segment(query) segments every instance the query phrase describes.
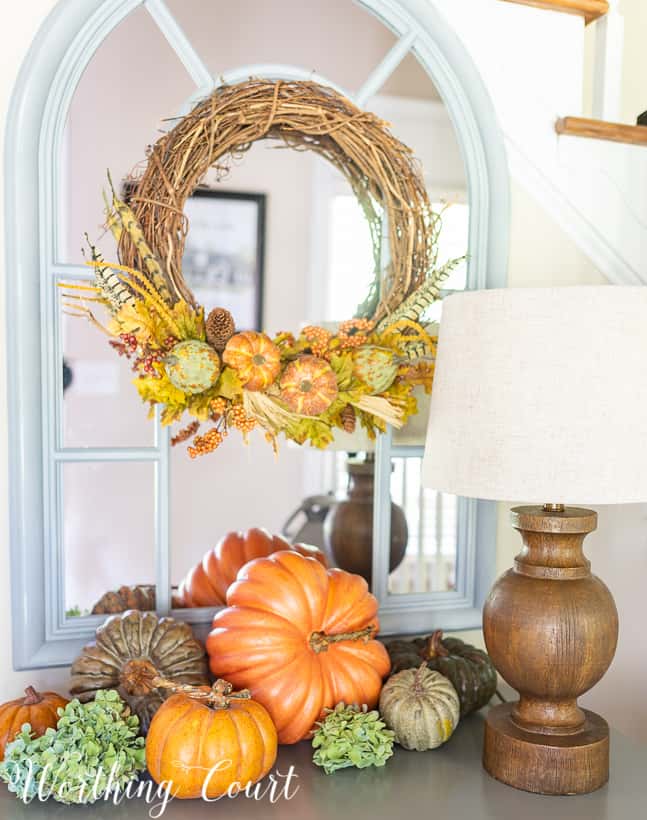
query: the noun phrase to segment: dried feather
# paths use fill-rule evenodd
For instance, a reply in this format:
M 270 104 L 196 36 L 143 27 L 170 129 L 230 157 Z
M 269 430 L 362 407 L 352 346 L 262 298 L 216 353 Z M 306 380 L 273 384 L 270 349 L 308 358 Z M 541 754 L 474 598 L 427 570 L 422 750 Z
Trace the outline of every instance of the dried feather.
M 383 332 L 390 326 L 400 320 L 405 319 L 418 323 L 428 308 L 441 297 L 440 285 L 465 257 L 451 260 L 438 270 L 433 273 L 429 279 L 418 288 L 397 308 L 382 319 L 377 328 L 378 332 Z
M 102 256 L 95 246 L 91 243 L 86 233 L 86 240 L 90 249 L 94 274 L 95 286 L 112 313 L 116 313 L 126 305 L 133 304 L 135 298 L 131 291 L 105 262 Z
M 163 299 L 172 306 L 174 300 L 169 289 L 169 279 L 163 270 L 157 257 L 146 241 L 144 233 L 133 212 L 126 203 L 119 199 L 113 189 L 112 204 L 112 213 L 118 218 L 121 224 L 122 231 L 126 231 L 132 241 L 153 285 Z M 110 226 L 110 215 L 107 222 Z

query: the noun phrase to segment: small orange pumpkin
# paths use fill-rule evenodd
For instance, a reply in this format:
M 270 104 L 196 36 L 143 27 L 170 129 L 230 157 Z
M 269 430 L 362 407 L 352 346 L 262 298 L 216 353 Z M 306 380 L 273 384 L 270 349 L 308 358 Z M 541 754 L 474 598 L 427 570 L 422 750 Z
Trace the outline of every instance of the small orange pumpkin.
M 216 546 L 205 554 L 201 562 L 195 565 L 180 584 L 177 595 L 181 607 L 194 607 L 221 606 L 226 603 L 227 590 L 236 577 L 241 567 L 251 560 L 269 555 L 280 550 L 293 550 L 303 555 L 313 557 L 324 566 L 328 565 L 325 556 L 317 547 L 300 544 L 292 545 L 280 535 L 270 535 L 266 529 L 252 528 L 245 533 L 239 532 L 231 532 L 224 536 Z
M 317 720 L 338 703 L 376 705 L 384 678 L 390 671 L 390 661 L 384 646 L 373 637 L 378 631 L 377 602 L 362 577 L 337 569 L 326 570 L 319 562 L 294 552 L 282 551 L 246 564 L 227 592 L 227 608 L 216 614 L 206 645 L 212 674 L 228 678 L 235 686 L 249 688 L 253 698 L 267 709 L 277 729 L 280 744 L 295 743 L 308 736 Z
M 280 380 L 280 398 L 293 412 L 308 416 L 315 416 L 325 412 L 338 395 L 338 388 L 336 376 L 330 365 L 323 359 L 309 354 L 298 358 L 287 366 Z
M 231 684 L 219 679 L 212 687 L 172 687 L 173 694 L 166 700 L 156 713 L 151 723 L 146 742 L 146 756 L 148 772 L 156 783 L 173 782 L 172 795 L 181 799 L 206 798 L 212 800 L 225 794 L 231 789 L 230 795 L 263 778 L 274 764 L 277 754 L 277 732 L 266 710 L 259 704 L 251 699 L 248 691 L 234 693 Z
M 64 708 L 70 701 L 53 692 L 40 693 L 30 686 L 25 689 L 25 697 L 8 702 L 0 706 L 0 761 L 4 758 L 5 745 L 12 741 L 25 723 L 29 723 L 36 736 L 42 736 L 48 728 L 56 728 L 58 720 L 58 708 Z
M 281 365 L 279 348 L 274 344 L 266 334 L 253 331 L 245 331 L 234 335 L 228 342 L 222 355 L 222 360 L 236 371 L 244 388 L 251 391 L 262 391 L 272 384 L 279 374 Z

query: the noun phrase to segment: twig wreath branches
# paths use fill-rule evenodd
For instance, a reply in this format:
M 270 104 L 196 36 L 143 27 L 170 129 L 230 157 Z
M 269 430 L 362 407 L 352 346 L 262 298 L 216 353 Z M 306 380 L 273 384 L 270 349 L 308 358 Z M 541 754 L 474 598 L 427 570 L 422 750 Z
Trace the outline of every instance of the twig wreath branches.
M 245 435 L 258 424 L 275 448 L 277 435 L 323 448 L 333 440 L 334 428 L 353 430 L 358 420 L 372 437 L 388 423 L 400 427 L 417 410 L 412 388 L 420 383 L 431 390 L 436 343 L 419 323 L 425 311 L 440 295 L 440 284 L 460 259 L 438 266 L 439 214 L 433 213 L 420 170 L 411 150 L 395 138 L 380 118 L 362 110 L 333 89 L 311 82 L 251 81 L 218 88 L 149 149 L 148 162 L 127 205 L 114 192 L 106 207 L 107 223 L 118 241 L 119 265 L 106 263 L 91 245 L 95 279 L 93 287 L 69 286 L 68 310 L 91 320 L 107 332 L 116 351 L 132 359 L 140 398 L 152 406 L 162 405 L 162 423 L 170 424 L 188 413 L 194 420 L 174 437 L 173 444 L 194 437 L 188 453 L 193 457 L 214 450 L 233 426 Z M 218 307 L 207 318 L 182 276 L 182 257 L 188 226 L 183 205 L 211 168 L 222 178 L 235 160 L 260 139 L 277 140 L 290 149 L 315 151 L 337 167 L 348 181 L 369 223 L 376 269 L 370 291 L 353 318 L 341 324 L 336 334 L 315 325 L 275 336 L 249 331 L 236 332 L 235 317 Z M 104 303 L 112 313 L 108 326 L 101 326 L 92 312 L 91 301 Z M 382 268 L 383 221 L 388 224 L 389 264 Z M 212 424 L 205 434 L 198 433 L 201 423 Z

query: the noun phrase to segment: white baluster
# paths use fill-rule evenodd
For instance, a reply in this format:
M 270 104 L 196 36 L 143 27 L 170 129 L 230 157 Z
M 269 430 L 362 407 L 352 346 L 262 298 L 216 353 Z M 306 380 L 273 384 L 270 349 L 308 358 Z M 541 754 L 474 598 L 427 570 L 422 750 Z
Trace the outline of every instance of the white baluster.
M 593 94 L 593 117 L 617 123 L 621 116 L 621 99 L 623 68 L 624 36 L 624 19 L 619 10 L 619 0 L 609 0 L 609 12 L 595 23 L 596 29 L 595 60 Z

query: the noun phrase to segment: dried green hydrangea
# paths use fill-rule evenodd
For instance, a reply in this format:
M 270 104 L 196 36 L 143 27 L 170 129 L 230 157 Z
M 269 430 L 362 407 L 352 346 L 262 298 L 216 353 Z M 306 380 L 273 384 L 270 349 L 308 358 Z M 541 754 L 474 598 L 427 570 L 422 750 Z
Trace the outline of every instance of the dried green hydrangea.
M 43 736 L 34 739 L 30 724 L 24 724 L 16 739 L 6 746 L 4 759 L 0 764 L 0 779 L 26 804 L 37 796 L 42 800 L 49 796 L 62 803 L 92 803 L 118 788 L 122 789 L 145 768 L 144 738 L 138 737 L 139 719 L 133 715 L 115 691 L 99 691 L 94 701 L 84 704 L 75 699 L 60 711 L 57 729 L 49 728 Z
M 313 737 L 312 744 L 315 751 L 313 758 L 315 764 L 322 767 L 327 775 L 339 769 L 352 766 L 359 768 L 374 766 L 382 767 L 393 754 L 394 732 L 388 729 L 377 711 L 368 711 L 365 704 L 361 710 L 356 706 L 340 703 L 332 710 L 327 710 L 328 714 L 318 727 Z

